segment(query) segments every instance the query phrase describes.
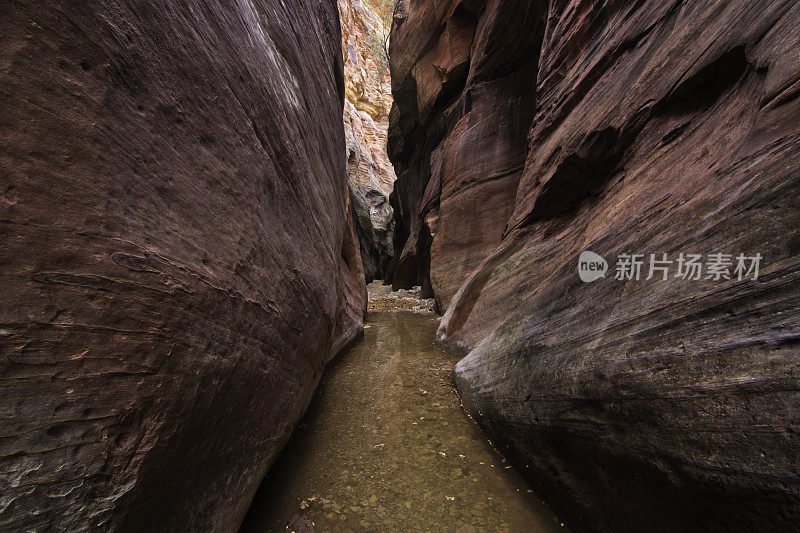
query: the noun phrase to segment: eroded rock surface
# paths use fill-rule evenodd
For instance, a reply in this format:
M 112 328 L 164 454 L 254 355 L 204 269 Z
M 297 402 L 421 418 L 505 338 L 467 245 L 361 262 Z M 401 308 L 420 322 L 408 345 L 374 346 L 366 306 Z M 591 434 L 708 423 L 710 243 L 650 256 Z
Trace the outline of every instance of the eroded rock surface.
M 515 194 L 525 159 L 525 138 L 533 113 L 536 94 L 531 81 L 535 76 L 542 29 L 537 26 L 543 15 L 539 3 L 520 2 L 427 2 L 411 7 L 405 3 L 396 17 L 392 47 L 393 92 L 398 100 L 391 117 L 389 150 L 399 178 L 391 199 L 397 215 L 396 257 L 390 275 L 395 289 L 417 285 L 431 288 L 441 308 L 446 308 L 465 278 L 496 248 L 513 209 Z
M 358 246 L 349 213 L 342 120 L 344 84 L 336 3 L 331 1 L 186 2 L 58 1 L 6 2 L 0 24 L 0 138 L 0 234 L 0 520 L 2 530 L 232 531 L 237 528 L 263 475 L 307 405 L 323 367 L 333 352 L 360 332 L 365 296 Z
M 342 24 L 342 46 L 344 58 L 345 94 L 344 124 L 346 133 L 348 169 L 354 218 L 367 280 L 383 279 L 393 254 L 394 212 L 389 204 L 389 196 L 395 180 L 394 170 L 388 158 L 386 149 L 389 110 L 392 102 L 389 70 L 383 42 L 388 35 L 391 9 L 389 0 L 337 0 Z
M 468 408 L 574 530 L 796 530 L 800 518 L 798 357 L 800 282 L 800 84 L 800 6 L 795 2 L 646 1 L 633 3 L 583 0 L 538 2 L 490 1 L 404 2 L 393 29 L 392 72 L 396 105 L 391 114 L 390 153 L 399 177 L 392 199 L 398 218 L 396 255 L 391 274 L 396 287 L 427 282 L 446 311 L 438 336 L 446 346 L 469 353 L 456 368 L 456 382 Z M 679 253 L 763 255 L 759 280 L 688 280 L 658 277 L 625 282 L 608 277 L 587 285 L 577 277 L 577 259 L 583 250 L 592 250 L 612 262 L 622 253 L 678 257 Z

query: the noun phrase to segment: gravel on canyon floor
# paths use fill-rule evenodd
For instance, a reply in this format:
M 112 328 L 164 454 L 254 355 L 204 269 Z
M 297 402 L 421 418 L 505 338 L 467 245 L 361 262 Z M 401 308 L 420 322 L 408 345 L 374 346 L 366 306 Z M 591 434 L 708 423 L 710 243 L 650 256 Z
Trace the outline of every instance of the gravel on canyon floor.
M 436 307 L 435 300 L 432 298 L 428 299 L 422 298 L 422 289 L 418 286 L 408 290 L 401 289 L 393 292 L 389 285 L 383 285 L 382 281 L 376 281 L 368 285 L 368 312 L 377 311 L 407 311 L 427 313 L 436 313 Z

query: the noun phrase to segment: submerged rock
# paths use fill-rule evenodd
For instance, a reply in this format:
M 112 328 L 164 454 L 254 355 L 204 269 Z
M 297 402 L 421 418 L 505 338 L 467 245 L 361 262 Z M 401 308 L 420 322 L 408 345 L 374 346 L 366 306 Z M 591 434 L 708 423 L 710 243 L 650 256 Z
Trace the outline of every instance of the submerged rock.
M 0 354 L 0 530 L 236 530 L 265 472 L 306 407 L 327 359 L 360 331 L 365 299 L 358 247 L 349 216 L 342 109 L 344 89 L 338 18 L 335 1 L 140 2 L 96 1 L 16 1 L 3 6 L 0 84 L 3 181 L 0 185 Z
M 399 177 L 391 200 L 397 216 L 396 254 L 390 274 L 394 286 L 429 285 L 445 313 L 439 332 L 440 343 L 470 353 L 457 365 L 455 377 L 466 407 L 574 530 L 795 530 L 800 519 L 798 356 L 800 283 L 800 117 L 799 5 L 795 2 L 644 1 L 632 3 L 589 0 L 538 2 L 504 0 L 404 2 L 395 20 L 392 42 L 392 81 L 396 102 L 391 114 L 390 153 Z M 615 258 L 624 253 L 677 259 L 680 253 L 763 256 L 759 279 L 686 280 L 671 274 L 647 279 L 646 264 L 639 281 L 615 281 Z M 579 255 L 587 249 L 607 259 L 612 270 L 605 277 L 584 284 L 577 273 Z
M 286 531 L 292 533 L 315 533 L 314 524 L 309 518 L 300 515 L 296 515 L 286 527 Z

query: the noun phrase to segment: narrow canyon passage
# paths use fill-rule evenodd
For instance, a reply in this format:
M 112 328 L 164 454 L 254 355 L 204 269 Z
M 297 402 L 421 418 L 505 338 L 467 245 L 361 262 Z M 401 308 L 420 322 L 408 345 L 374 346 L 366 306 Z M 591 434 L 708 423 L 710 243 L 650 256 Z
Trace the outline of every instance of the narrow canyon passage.
M 328 367 L 305 418 L 259 490 L 242 532 L 281 532 L 291 522 L 295 531 L 303 531 L 302 521 L 314 522 L 314 531 L 459 531 L 564 531 L 556 517 L 496 453 L 475 424 L 465 416 L 448 377 L 455 361 L 432 343 L 438 322 L 434 313 L 399 310 L 370 312 L 364 338 Z M 388 299 L 373 301 L 373 307 L 404 309 L 420 306 L 411 301 Z
M 573 531 L 583 533 L 703 533 L 800 532 L 800 0 L 168 0 L 12 0 L 4 3 L 0 23 L 0 522 L 0 532 L 312 532 L 448 533 Z

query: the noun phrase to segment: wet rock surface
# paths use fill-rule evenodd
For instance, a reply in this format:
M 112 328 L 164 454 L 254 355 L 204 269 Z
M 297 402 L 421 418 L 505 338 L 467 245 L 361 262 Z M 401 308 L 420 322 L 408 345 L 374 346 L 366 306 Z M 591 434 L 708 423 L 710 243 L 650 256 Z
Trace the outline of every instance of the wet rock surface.
M 800 8 L 796 2 L 610 2 L 604 1 L 526 2 L 498 1 L 405 2 L 394 26 L 392 67 L 395 102 L 390 125 L 390 154 L 400 176 L 391 199 L 398 217 L 396 254 L 390 274 L 395 286 L 429 285 L 445 312 L 438 334 L 440 343 L 469 354 L 456 368 L 456 382 L 467 406 L 507 456 L 513 458 L 574 530 L 796 530 L 800 512 L 798 383 L 800 274 L 800 204 L 796 193 L 800 188 L 800 59 L 796 54 Z M 579 254 L 590 249 L 613 263 L 619 254 L 702 254 L 763 255 L 759 280 L 686 280 L 674 277 L 635 281 L 614 281 L 613 274 L 587 285 L 576 274 Z
M 438 319 L 430 312 L 370 312 L 363 340 L 331 364 L 323 377 L 318 392 L 300 426 L 262 485 L 241 531 L 246 532 L 279 532 L 298 515 L 314 524 L 314 531 L 435 531 L 439 532 L 566 531 L 514 470 L 494 452 L 477 426 L 465 417 L 449 378 L 454 361 L 432 343 Z
M 97 0 L 4 3 L 0 31 L 1 164 L 0 199 L 0 468 L 0 530 L 236 530 L 265 472 L 306 407 L 327 359 L 360 331 L 365 299 L 358 247 L 349 217 L 342 107 L 344 88 L 337 12 L 335 2 L 130 2 Z

